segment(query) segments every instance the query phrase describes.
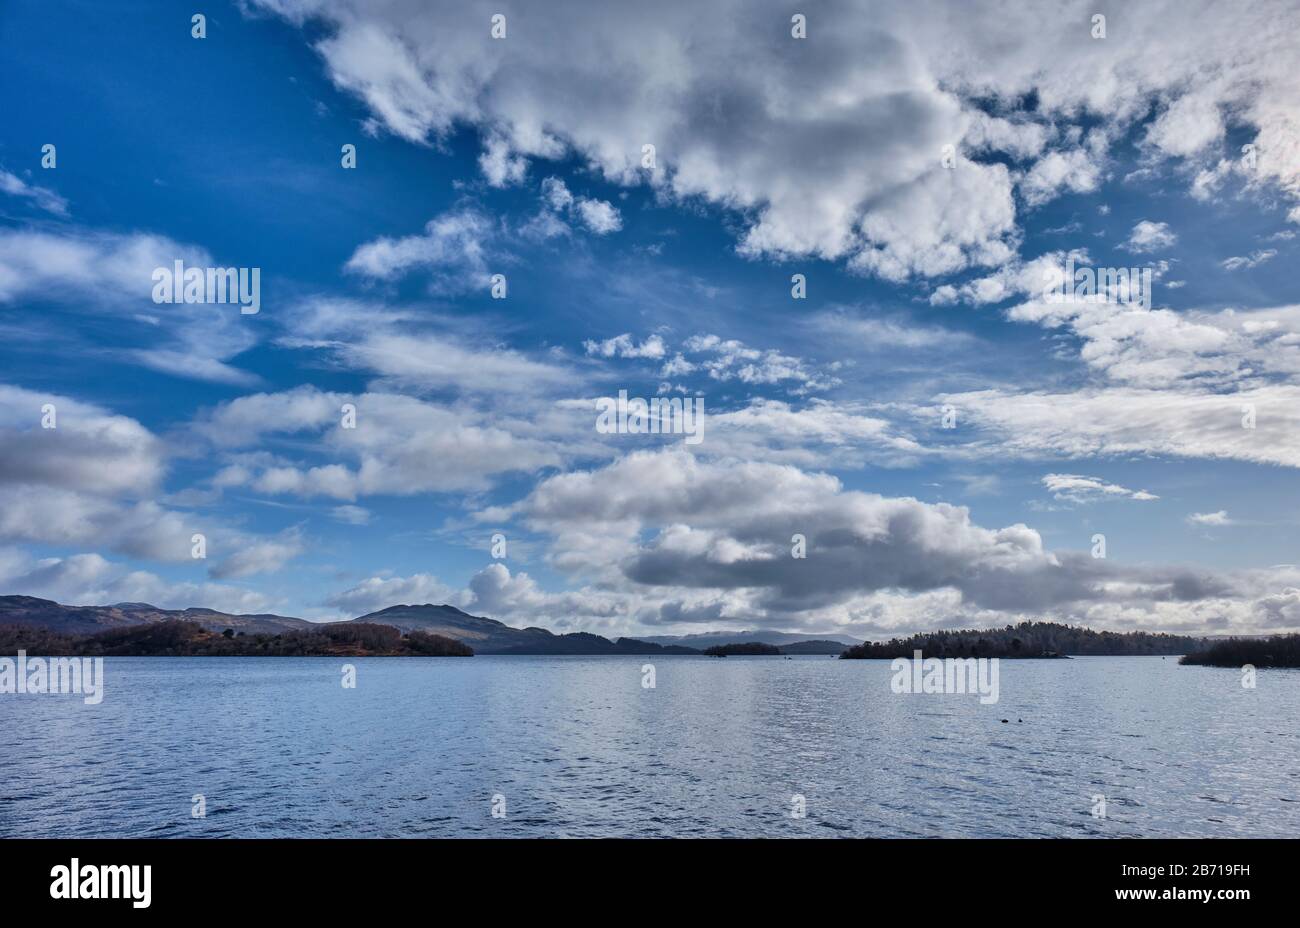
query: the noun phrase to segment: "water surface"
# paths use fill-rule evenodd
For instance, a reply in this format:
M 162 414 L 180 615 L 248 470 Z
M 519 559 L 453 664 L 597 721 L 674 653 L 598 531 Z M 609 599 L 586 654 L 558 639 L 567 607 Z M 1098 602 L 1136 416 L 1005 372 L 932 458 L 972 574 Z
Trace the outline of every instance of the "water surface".
M 973 696 L 895 695 L 888 662 L 803 658 L 478 657 L 356 659 L 357 689 L 340 687 L 342 660 L 327 658 L 108 658 L 106 696 L 97 707 L 70 696 L 0 695 L 4 771 L 0 789 L 0 835 L 81 836 L 1294 836 L 1300 833 L 1300 671 L 1260 671 L 1257 689 L 1242 689 L 1238 670 L 1179 666 L 1174 658 L 1080 658 L 1068 661 L 1002 661 L 1000 703 L 984 706 Z M 195 794 L 206 799 L 206 819 L 190 817 Z M 505 796 L 506 818 L 491 816 L 493 794 Z M 655 666 L 655 689 L 641 686 L 646 662 Z M 792 817 L 794 795 L 805 797 L 806 818 Z M 1093 817 L 1094 796 L 1106 796 L 1106 818 Z

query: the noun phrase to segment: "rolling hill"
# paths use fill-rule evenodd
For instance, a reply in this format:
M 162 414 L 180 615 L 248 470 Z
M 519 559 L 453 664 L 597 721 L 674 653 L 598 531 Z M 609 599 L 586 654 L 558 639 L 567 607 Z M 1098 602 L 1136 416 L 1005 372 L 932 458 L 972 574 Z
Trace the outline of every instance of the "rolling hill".
M 177 621 L 192 623 L 217 634 L 228 628 L 249 635 L 275 635 L 350 626 L 390 626 L 404 633 L 419 632 L 454 639 L 470 646 L 478 654 L 543 655 L 617 655 L 698 654 L 708 645 L 758 640 L 783 646 L 792 654 L 838 653 L 835 642 L 822 641 L 812 642 L 789 633 L 730 633 L 701 636 L 611 639 L 587 632 L 557 634 L 540 627 L 515 628 L 492 618 L 472 615 L 450 605 L 396 605 L 343 622 L 321 623 L 271 614 L 239 615 L 203 608 L 168 610 L 145 603 L 123 603 L 101 606 L 72 606 L 29 596 L 0 596 L 0 626 L 27 626 L 62 635 L 91 635 L 105 631 Z
M 227 627 L 250 634 L 277 634 L 284 631 L 310 629 L 315 624 L 303 619 L 267 614 L 244 615 L 228 614 L 205 608 L 190 608 L 182 610 L 166 610 L 144 603 L 124 603 L 102 606 L 68 606 L 49 600 L 25 596 L 0 596 L 0 625 L 24 625 L 37 626 L 53 632 L 76 634 L 91 634 L 104 630 L 172 621 L 194 622 L 206 629 L 220 632 Z

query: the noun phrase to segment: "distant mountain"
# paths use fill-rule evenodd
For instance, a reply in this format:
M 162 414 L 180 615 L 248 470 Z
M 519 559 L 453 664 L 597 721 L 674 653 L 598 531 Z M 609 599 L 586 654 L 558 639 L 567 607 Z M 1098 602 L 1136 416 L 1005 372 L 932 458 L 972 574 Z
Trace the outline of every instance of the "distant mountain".
M 711 647 L 754 642 L 783 646 L 808 642 L 811 637 L 819 641 L 833 642 L 840 645 L 839 650 L 825 651 L 792 650 L 787 653 L 839 653 L 845 645 L 855 645 L 861 643 L 861 639 L 832 634 L 811 635 L 767 630 L 738 631 L 715 631 L 678 636 L 644 636 L 639 640 L 650 643 L 684 646 L 701 650 Z
M 402 605 L 394 606 L 351 620 L 356 623 L 383 624 L 392 625 L 406 632 L 417 630 L 453 638 L 469 644 L 477 654 L 506 654 L 529 655 L 552 654 L 615 654 L 698 653 L 695 648 L 666 646 L 624 638 L 613 641 L 597 635 L 581 632 L 558 635 L 539 627 L 515 628 L 493 619 L 471 615 L 449 605 Z
M 251 634 L 277 634 L 284 631 L 313 628 L 315 624 L 302 619 L 268 614 L 244 615 L 228 614 L 205 608 L 190 608 L 182 610 L 167 610 L 144 603 L 122 603 L 106 606 L 67 606 L 48 600 L 25 596 L 0 596 L 0 625 L 25 625 L 67 634 L 92 634 L 103 630 L 173 621 L 193 622 L 206 629 L 220 632 L 227 628 Z
M 547 630 L 533 627 L 522 629 L 514 628 L 494 619 L 471 615 L 449 605 L 401 605 L 392 606 L 349 621 L 356 623 L 384 624 L 396 627 L 404 632 L 416 630 L 442 635 L 466 642 L 479 654 L 497 653 L 514 648 L 544 647 L 557 637 Z
M 178 621 L 193 623 L 218 634 L 228 628 L 247 635 L 271 635 L 353 625 L 388 625 L 405 634 L 416 632 L 442 636 L 467 644 L 478 654 L 552 655 L 623 654 L 627 655 L 698 654 L 706 647 L 753 642 L 776 645 L 793 654 L 839 653 L 844 646 L 837 641 L 809 641 L 801 636 L 782 632 L 718 633 L 684 636 L 660 636 L 644 639 L 620 638 L 612 640 L 585 631 L 558 635 L 539 627 L 516 628 L 486 617 L 472 615 L 450 605 L 396 605 L 343 622 L 321 623 L 271 614 L 235 615 L 204 608 L 168 610 L 145 603 L 127 602 L 104 606 L 70 606 L 28 596 L 0 596 L 0 626 L 12 625 L 32 627 L 62 635 L 92 635 L 103 631 Z

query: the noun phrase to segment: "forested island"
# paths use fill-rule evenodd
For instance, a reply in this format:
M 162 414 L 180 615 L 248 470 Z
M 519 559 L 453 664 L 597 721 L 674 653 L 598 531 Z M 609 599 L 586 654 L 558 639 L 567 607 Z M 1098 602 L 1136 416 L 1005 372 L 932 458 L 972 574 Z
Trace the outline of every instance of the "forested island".
M 721 645 L 717 645 L 704 649 L 703 653 L 708 656 L 719 657 L 725 657 L 731 655 L 755 655 L 770 656 L 779 655 L 783 653 L 781 648 L 775 645 L 758 642 L 746 642 Z
M 91 634 L 62 633 L 31 626 L 0 626 L 0 654 L 12 654 L 19 650 L 46 656 L 471 656 L 475 653 L 469 645 L 445 636 L 418 631 L 403 632 L 393 626 L 361 623 L 340 623 L 287 631 L 277 634 L 249 634 L 228 629 L 217 632 L 187 621 L 167 621 L 150 624 L 117 628 Z
M 911 658 L 918 649 L 926 657 L 949 658 L 983 657 L 988 658 L 1060 658 L 1071 656 L 1182 655 L 1205 649 L 1206 639 L 1142 632 L 1117 633 L 1043 622 L 1026 622 L 999 629 L 942 631 L 923 633 L 886 642 L 867 642 L 847 648 L 840 656 L 845 659 L 878 659 Z
M 1300 667 L 1300 635 L 1293 634 L 1262 638 L 1244 639 L 1240 638 L 1226 639 L 1212 643 L 1206 649 L 1183 656 L 1179 664 L 1224 667 L 1240 667 L 1247 664 L 1257 667 L 1290 668 Z

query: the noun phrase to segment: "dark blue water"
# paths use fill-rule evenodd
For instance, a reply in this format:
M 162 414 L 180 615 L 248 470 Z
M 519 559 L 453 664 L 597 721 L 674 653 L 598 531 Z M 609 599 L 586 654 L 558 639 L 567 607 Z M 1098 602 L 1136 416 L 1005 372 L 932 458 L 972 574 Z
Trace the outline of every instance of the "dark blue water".
M 895 695 L 888 662 L 815 658 L 655 658 L 656 688 L 642 688 L 642 658 L 482 657 L 467 659 L 357 658 L 357 689 L 340 687 L 342 660 L 325 658 L 110 658 L 103 704 L 86 707 L 78 697 L 0 695 L 0 835 L 119 836 L 1294 836 L 1300 833 L 1300 671 L 1260 671 L 1257 689 L 1242 689 L 1238 670 L 1178 666 L 1172 657 L 1001 662 L 1001 702 L 983 707 L 974 696 Z M 206 799 L 206 819 L 190 817 L 195 793 Z M 492 795 L 505 796 L 505 818 L 492 817 Z M 805 797 L 806 818 L 792 817 L 794 794 Z M 1092 816 L 1097 795 L 1106 796 L 1106 818 Z

